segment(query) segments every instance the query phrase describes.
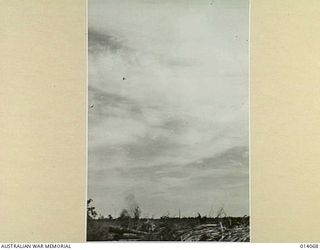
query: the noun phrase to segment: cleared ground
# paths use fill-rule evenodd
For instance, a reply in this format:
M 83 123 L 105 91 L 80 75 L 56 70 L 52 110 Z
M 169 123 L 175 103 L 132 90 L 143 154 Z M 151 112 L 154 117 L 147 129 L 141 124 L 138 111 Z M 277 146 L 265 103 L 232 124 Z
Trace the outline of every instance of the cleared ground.
M 87 240 L 90 241 L 210 241 L 247 242 L 250 240 L 249 227 L 249 217 L 204 218 L 171 218 L 154 219 L 147 218 L 137 219 L 128 218 L 106 219 L 88 219 L 87 228 Z

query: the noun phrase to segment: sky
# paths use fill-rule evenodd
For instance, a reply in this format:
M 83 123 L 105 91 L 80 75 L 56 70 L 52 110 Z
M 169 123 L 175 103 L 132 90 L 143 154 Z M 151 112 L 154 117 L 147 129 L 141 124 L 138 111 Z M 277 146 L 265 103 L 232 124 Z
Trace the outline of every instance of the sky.
M 221 206 L 227 214 L 233 216 L 249 215 L 248 105 L 249 101 L 248 92 L 248 32 L 249 22 L 248 1 L 238 0 L 129 0 L 89 0 L 89 57 L 88 68 L 89 72 L 88 149 L 88 198 L 92 198 L 98 212 L 104 215 L 118 216 L 122 209 L 128 207 L 128 199 L 140 205 L 144 217 L 159 217 L 166 214 L 177 216 L 179 208 L 183 216 L 193 216 L 198 213 L 214 215 Z

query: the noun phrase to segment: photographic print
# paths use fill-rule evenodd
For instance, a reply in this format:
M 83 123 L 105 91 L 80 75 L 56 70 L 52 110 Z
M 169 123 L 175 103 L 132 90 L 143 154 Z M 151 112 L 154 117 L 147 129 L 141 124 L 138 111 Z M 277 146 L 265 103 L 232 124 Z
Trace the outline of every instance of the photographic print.
M 249 0 L 88 0 L 88 168 L 87 241 L 209 241 L 242 242 L 250 241 L 249 185 L 249 17 Z

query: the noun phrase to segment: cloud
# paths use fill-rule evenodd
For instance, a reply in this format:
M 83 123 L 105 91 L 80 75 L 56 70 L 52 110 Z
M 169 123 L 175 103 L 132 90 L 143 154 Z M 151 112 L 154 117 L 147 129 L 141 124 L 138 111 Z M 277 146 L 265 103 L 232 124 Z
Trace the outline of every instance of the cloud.
M 91 29 L 89 29 L 88 33 L 89 49 L 89 53 L 93 54 L 102 53 L 107 52 L 105 53 L 111 52 L 115 52 L 121 49 L 124 49 L 123 43 L 113 36 L 108 34 L 103 34 L 98 32 Z
M 89 10 L 89 183 L 89 195 L 104 213 L 109 213 L 115 207 L 122 208 L 124 197 L 132 193 L 147 212 L 159 214 L 167 210 L 174 209 L 175 205 L 188 207 L 185 212 L 191 214 L 195 211 L 205 209 L 211 202 L 226 203 L 233 214 L 243 214 L 248 212 L 248 78 L 247 66 L 248 58 L 245 39 L 248 35 L 246 8 L 230 8 L 221 3 L 217 7 L 208 9 L 204 1 L 192 5 L 168 2 L 154 5 L 140 1 L 126 3 L 115 1 L 101 2 L 92 0 Z M 186 192 L 192 196 L 185 199 Z M 242 39 L 235 39 L 234 34 Z

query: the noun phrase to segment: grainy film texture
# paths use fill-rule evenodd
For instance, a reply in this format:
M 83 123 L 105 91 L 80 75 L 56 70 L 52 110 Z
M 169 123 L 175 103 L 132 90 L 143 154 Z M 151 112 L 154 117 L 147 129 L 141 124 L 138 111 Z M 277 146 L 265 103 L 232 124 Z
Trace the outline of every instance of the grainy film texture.
M 88 148 L 89 152 L 88 165 L 87 241 L 249 241 L 249 147 L 248 143 L 249 123 L 248 43 L 249 33 L 249 4 L 247 0 L 199 0 L 195 1 L 163 0 L 88 0 L 89 53 Z

